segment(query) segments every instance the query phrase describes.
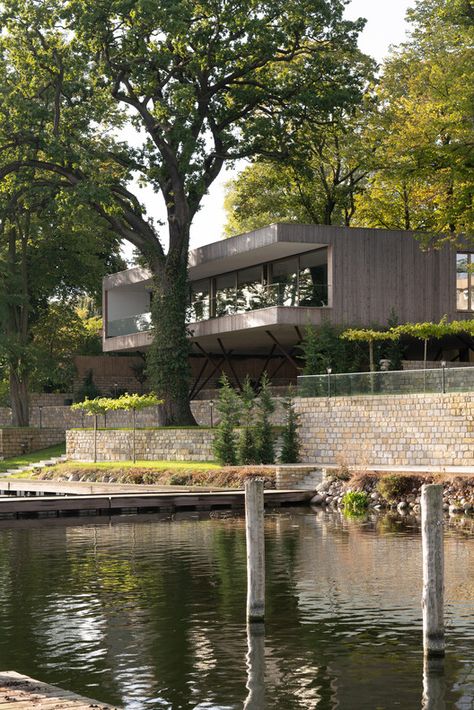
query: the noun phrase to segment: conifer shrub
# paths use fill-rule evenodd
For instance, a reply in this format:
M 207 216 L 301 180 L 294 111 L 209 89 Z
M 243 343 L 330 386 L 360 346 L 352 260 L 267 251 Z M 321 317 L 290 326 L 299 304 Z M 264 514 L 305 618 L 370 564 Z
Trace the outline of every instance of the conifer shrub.
M 95 399 L 101 395 L 100 391 L 95 384 L 93 377 L 93 373 L 90 369 L 85 376 L 82 383 L 75 396 L 75 401 L 79 403 L 86 400 L 91 400 Z
M 285 423 L 282 435 L 282 447 L 279 459 L 281 463 L 286 464 L 300 463 L 300 448 L 301 444 L 298 429 L 298 421 L 299 417 L 294 408 L 294 404 L 291 389 L 284 400 L 283 405 L 285 412 Z
M 247 375 L 244 382 L 241 397 L 242 427 L 238 444 L 238 461 L 240 465 L 250 465 L 257 463 L 257 450 L 255 436 L 255 429 L 253 425 L 253 418 L 255 406 L 255 394 L 249 376 Z
M 275 460 L 275 455 L 273 429 L 271 422 L 271 416 L 275 409 L 275 405 L 270 392 L 270 382 L 266 371 L 261 379 L 261 387 L 257 406 L 256 429 L 256 441 L 257 463 L 266 464 L 273 464 Z
M 232 466 L 236 466 L 238 461 L 237 452 L 237 437 L 235 429 L 239 422 L 241 406 L 240 398 L 231 386 L 229 381 L 225 374 L 223 374 L 220 381 L 220 386 L 219 397 L 217 405 L 217 410 L 220 416 L 220 421 L 217 427 L 213 443 L 213 449 L 216 459 L 221 465 Z

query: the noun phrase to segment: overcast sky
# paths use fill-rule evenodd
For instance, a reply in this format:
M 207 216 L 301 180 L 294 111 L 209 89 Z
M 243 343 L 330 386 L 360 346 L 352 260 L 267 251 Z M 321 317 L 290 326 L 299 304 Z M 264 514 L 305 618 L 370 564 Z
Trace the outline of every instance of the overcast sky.
M 362 51 L 373 56 L 380 63 L 388 52 L 390 45 L 397 45 L 405 39 L 407 26 L 405 22 L 406 9 L 414 5 L 414 0 L 352 0 L 346 11 L 347 18 L 354 19 L 360 17 L 365 17 L 367 21 L 365 28 L 360 37 L 359 44 Z M 236 172 L 224 169 L 211 187 L 209 193 L 203 200 L 200 212 L 196 215 L 191 230 L 191 247 L 195 247 L 215 241 L 221 237 L 225 218 L 223 206 L 224 190 L 225 184 Z M 148 189 L 135 188 L 146 206 L 148 214 L 157 219 L 165 220 L 165 213 L 164 206 L 161 196 Z M 125 255 L 130 257 L 130 251 L 126 248 Z M 163 235 L 167 230 L 163 229 Z

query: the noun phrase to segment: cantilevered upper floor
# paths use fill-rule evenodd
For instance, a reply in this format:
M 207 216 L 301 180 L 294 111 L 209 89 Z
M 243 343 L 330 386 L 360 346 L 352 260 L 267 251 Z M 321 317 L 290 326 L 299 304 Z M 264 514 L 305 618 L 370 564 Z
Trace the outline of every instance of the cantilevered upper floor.
M 474 286 L 468 265 L 474 258 L 469 252 L 458 253 L 449 246 L 424 251 L 411 233 L 400 231 L 293 224 L 275 224 L 249 233 L 219 241 L 191 251 L 189 263 L 190 284 L 188 318 L 191 337 L 196 346 L 208 352 L 217 352 L 224 349 L 249 353 L 266 351 L 272 342 L 278 346 L 290 346 L 301 339 L 301 331 L 308 323 L 316 325 L 325 320 L 342 325 L 385 325 L 393 310 L 401 322 L 439 320 L 445 313 L 450 319 L 469 317 L 474 309 Z M 104 351 L 144 350 L 151 342 L 150 320 L 151 284 L 150 274 L 144 269 L 137 267 L 104 278 Z

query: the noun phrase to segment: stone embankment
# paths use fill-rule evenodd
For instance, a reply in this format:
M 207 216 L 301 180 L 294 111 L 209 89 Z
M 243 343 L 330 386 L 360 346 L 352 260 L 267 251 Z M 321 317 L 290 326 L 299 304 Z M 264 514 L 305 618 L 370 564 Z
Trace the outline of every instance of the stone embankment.
M 397 510 L 400 514 L 409 513 L 419 514 L 421 510 L 420 506 L 421 486 L 425 483 L 442 483 L 444 488 L 443 497 L 443 507 L 446 512 L 453 515 L 460 514 L 474 515 L 474 477 L 463 475 L 458 476 L 418 474 L 336 473 L 324 478 L 311 501 L 312 505 L 339 508 L 343 508 L 343 500 L 346 493 L 355 492 L 365 493 L 367 500 L 367 507 L 377 511 L 387 509 Z

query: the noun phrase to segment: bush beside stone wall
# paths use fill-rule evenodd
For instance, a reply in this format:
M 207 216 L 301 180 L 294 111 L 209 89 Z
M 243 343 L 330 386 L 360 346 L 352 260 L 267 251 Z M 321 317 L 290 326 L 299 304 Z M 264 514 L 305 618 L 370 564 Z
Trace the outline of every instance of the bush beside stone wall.
M 214 457 L 212 447 L 214 431 L 209 429 L 165 429 L 149 430 L 144 429 L 136 431 L 136 458 L 141 461 L 156 460 L 197 461 L 212 461 Z M 128 461 L 132 459 L 133 443 L 133 432 L 129 430 L 115 430 L 111 429 L 97 431 L 97 461 Z M 73 460 L 91 461 L 93 457 L 94 445 L 94 431 L 77 429 L 66 431 L 66 448 L 68 457 Z
M 323 464 L 355 465 L 444 466 L 474 465 L 474 392 L 463 393 L 344 397 L 326 398 L 304 398 L 296 400 L 296 409 L 300 415 L 302 450 L 302 461 Z
M 63 442 L 65 438 L 64 429 L 46 429 L 18 428 L 5 428 L 0 430 L 0 458 L 8 458 L 46 448 Z

